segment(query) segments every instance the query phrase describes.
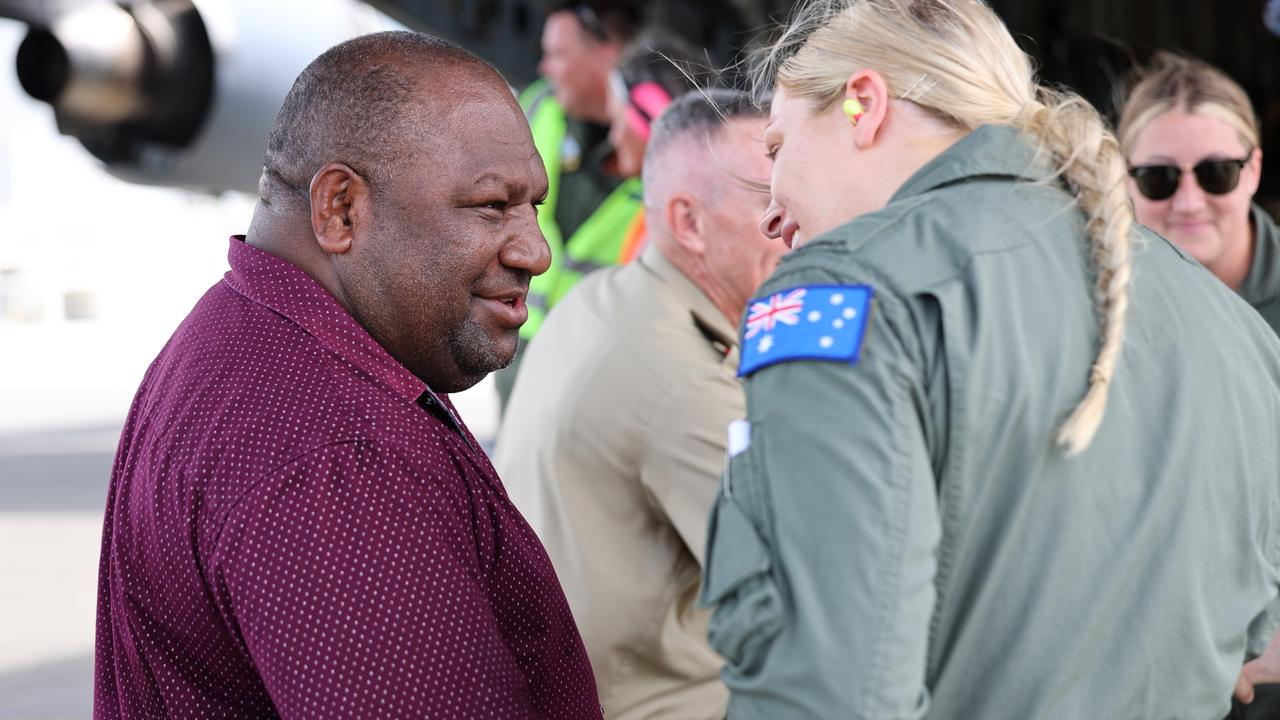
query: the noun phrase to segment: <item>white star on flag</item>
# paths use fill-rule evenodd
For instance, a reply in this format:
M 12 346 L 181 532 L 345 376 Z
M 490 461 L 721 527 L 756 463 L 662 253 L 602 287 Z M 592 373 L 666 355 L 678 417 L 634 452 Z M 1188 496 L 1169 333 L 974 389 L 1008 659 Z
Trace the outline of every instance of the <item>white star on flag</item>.
M 793 286 L 750 301 L 740 346 L 741 350 L 738 377 L 746 377 L 762 368 L 784 362 L 797 361 L 838 361 L 856 364 L 862 347 L 867 321 L 872 315 L 873 288 L 866 285 L 825 285 Z

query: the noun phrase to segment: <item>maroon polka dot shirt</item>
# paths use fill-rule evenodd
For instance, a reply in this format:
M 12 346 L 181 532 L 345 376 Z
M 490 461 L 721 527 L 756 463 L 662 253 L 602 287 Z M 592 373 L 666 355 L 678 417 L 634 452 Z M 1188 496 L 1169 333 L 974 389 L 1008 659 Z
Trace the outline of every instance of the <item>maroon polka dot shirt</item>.
M 232 238 L 229 273 L 201 299 L 148 370 L 132 405 L 113 470 L 103 535 L 99 582 L 94 713 L 96 718 L 599 718 L 601 714 L 587 656 L 550 562 L 538 540 L 507 498 L 495 471 L 444 395 L 436 395 L 380 347 L 316 282 L 290 263 Z

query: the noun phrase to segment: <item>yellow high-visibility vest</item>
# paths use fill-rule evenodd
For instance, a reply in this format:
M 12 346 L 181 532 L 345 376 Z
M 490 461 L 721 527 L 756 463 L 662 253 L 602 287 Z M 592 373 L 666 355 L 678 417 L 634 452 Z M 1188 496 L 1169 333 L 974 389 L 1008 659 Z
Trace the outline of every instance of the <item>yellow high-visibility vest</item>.
M 539 79 L 521 94 L 520 102 L 528 118 L 536 147 L 544 160 L 549 184 L 548 198 L 539 211 L 539 225 L 551 250 L 551 265 L 547 272 L 531 280 L 528 300 L 529 317 L 519 333 L 526 341 L 535 335 L 547 313 L 586 273 L 598 268 L 618 264 L 634 256 L 643 239 L 637 237 L 637 229 L 643 229 L 643 202 L 640 178 L 630 178 L 621 183 L 573 233 L 567 243 L 555 219 L 562 166 L 562 151 L 568 130 L 568 122 L 564 111 L 545 79 Z

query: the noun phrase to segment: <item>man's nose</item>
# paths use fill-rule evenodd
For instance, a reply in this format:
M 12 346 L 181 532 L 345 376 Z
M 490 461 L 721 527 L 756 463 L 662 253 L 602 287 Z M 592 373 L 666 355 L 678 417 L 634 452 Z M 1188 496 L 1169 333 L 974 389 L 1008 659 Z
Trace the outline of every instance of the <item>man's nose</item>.
M 530 218 L 520 223 L 520 227 L 503 246 L 500 256 L 501 263 L 508 267 L 527 272 L 534 276 L 543 274 L 548 270 L 551 262 L 551 252 L 534 215 Z
M 776 201 L 771 199 L 769 204 L 759 223 L 759 230 L 766 236 L 772 239 L 777 239 L 781 237 L 782 219 L 783 210 Z

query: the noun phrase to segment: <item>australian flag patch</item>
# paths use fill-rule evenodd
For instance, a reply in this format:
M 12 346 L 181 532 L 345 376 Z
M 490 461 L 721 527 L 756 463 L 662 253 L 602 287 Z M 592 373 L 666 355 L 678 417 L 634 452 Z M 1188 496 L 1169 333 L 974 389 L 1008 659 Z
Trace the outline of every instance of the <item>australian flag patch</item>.
M 789 288 L 767 296 L 754 299 L 749 303 L 741 348 L 738 376 L 744 376 L 773 364 L 797 360 L 816 360 L 841 361 L 856 365 L 867 329 L 874 291 L 868 285 L 807 285 Z

